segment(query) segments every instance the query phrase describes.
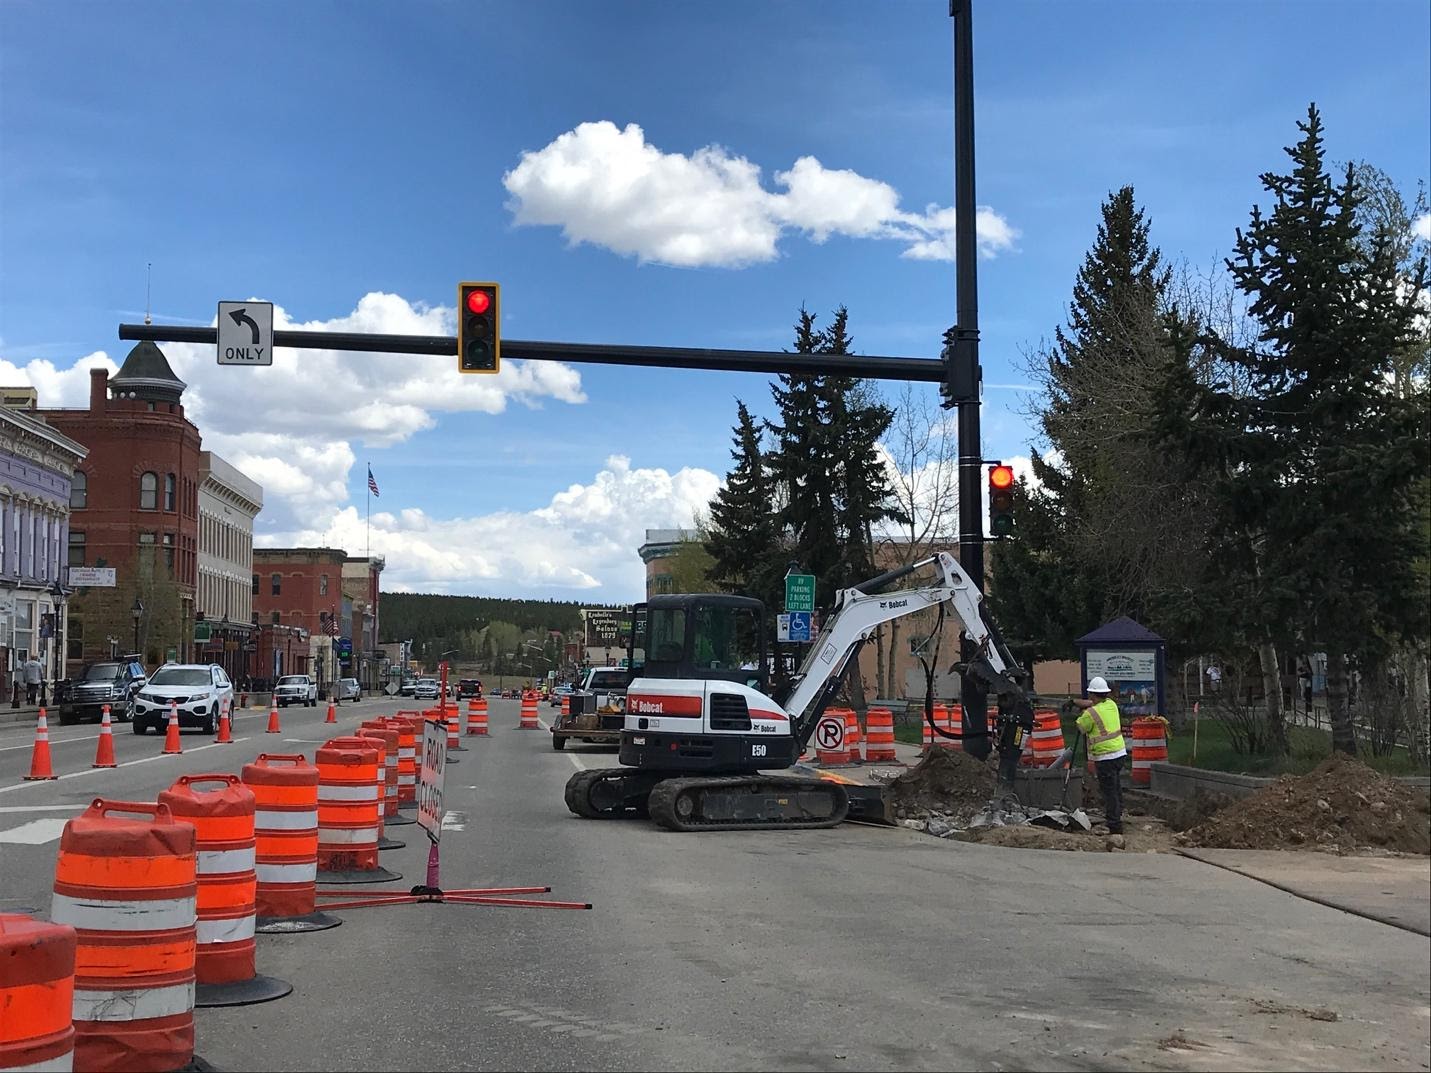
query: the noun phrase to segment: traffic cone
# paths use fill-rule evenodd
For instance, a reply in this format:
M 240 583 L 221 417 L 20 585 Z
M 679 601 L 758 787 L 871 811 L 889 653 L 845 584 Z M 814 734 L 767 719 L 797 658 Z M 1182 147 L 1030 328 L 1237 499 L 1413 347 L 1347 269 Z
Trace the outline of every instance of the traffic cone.
M 34 781 L 53 780 L 58 777 L 52 771 L 46 712 L 42 707 L 38 713 L 36 736 L 34 743 L 30 773 L 24 777 L 25 781 Z
M 335 705 L 331 699 L 327 709 L 326 717 L 324 721 L 326 724 L 337 724 Z
M 216 743 L 232 743 L 228 703 L 225 702 L 222 709 L 220 718 Z
M 117 764 L 113 742 L 110 705 L 105 704 L 102 710 L 102 718 L 97 747 L 97 755 L 92 767 L 97 768 L 116 768 Z
M 163 754 L 178 754 L 183 752 L 180 742 L 180 731 L 177 705 L 177 701 L 171 701 L 170 711 Z
M 276 699 L 271 700 L 268 724 L 266 732 L 272 734 L 281 733 L 281 730 Z

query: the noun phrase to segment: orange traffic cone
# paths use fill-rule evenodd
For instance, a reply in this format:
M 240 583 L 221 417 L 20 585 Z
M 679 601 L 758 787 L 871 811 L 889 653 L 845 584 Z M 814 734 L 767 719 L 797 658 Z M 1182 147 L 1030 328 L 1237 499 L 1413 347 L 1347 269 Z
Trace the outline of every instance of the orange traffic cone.
M 41 708 L 38 713 L 37 729 L 33 749 L 30 773 L 23 779 L 30 781 L 53 780 L 57 778 L 52 769 L 45 708 Z
M 325 721 L 326 724 L 337 724 L 335 705 L 330 698 L 330 702 L 328 706 Z
M 216 743 L 232 743 L 228 703 L 226 701 L 221 710 L 218 732 L 216 739 Z
M 268 725 L 266 729 L 266 733 L 274 734 L 281 733 L 279 717 L 276 699 L 271 701 Z
M 98 741 L 96 758 L 91 767 L 98 768 L 116 768 L 117 764 L 113 742 L 110 705 L 105 704 L 102 710 L 102 719 Z
M 170 711 L 163 754 L 178 754 L 183 752 L 180 742 L 180 731 L 177 707 L 177 701 L 171 701 Z

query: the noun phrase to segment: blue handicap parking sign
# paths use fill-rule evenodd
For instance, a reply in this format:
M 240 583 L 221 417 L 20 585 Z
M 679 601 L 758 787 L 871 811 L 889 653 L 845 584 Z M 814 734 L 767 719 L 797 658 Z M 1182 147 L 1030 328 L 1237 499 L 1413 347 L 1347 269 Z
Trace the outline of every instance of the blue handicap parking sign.
M 789 612 L 789 638 L 791 642 L 810 642 L 811 612 Z

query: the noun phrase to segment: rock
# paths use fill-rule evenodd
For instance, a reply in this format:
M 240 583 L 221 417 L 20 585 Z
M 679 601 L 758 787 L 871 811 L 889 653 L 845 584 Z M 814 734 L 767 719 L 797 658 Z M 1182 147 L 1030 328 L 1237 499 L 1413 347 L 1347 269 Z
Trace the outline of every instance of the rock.
M 1375 815 L 1382 816 L 1388 812 L 1388 806 L 1384 801 L 1378 800 L 1372 802 L 1369 807 L 1370 811 Z
M 1112 834 L 1107 837 L 1106 842 L 1107 848 L 1111 851 L 1120 851 L 1126 849 L 1126 838 L 1121 834 Z
M 900 825 L 906 828 L 922 832 L 926 829 L 926 825 L 923 821 L 914 819 L 900 819 Z
M 1318 798 L 1316 802 L 1316 807 L 1320 810 L 1326 812 L 1331 810 L 1331 804 L 1325 799 Z
M 934 816 L 928 822 L 925 829 L 928 833 L 937 837 L 946 837 L 953 831 L 954 826 L 946 817 Z

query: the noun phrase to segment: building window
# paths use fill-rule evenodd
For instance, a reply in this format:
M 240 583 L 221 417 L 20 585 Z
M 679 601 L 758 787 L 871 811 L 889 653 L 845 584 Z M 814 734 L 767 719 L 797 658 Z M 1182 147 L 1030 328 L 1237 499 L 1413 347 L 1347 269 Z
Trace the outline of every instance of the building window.
M 325 574 L 321 574 L 319 580 L 319 596 L 327 596 L 329 587 L 329 577 Z
M 258 573 L 254 573 L 252 576 L 252 595 L 259 595 L 260 591 L 260 581 Z
M 271 595 L 281 595 L 281 574 L 276 572 L 271 575 Z
M 152 545 L 156 543 L 156 534 L 153 532 L 141 532 L 138 537 L 140 545 Z
M 154 472 L 146 472 L 141 475 L 140 482 L 140 510 L 157 510 L 158 478 Z
M 278 610 L 271 613 L 271 623 L 278 626 L 281 622 L 281 614 Z
M 70 506 L 71 510 L 87 508 L 87 474 L 77 469 L 73 475 L 70 494 Z
M 68 540 L 68 567 L 81 567 L 85 565 L 86 538 L 85 532 L 70 530 Z
M 171 512 L 175 510 L 175 493 L 176 487 L 174 474 L 170 473 L 165 477 L 164 496 L 164 510 Z
M 174 535 L 171 533 L 164 533 L 162 539 L 164 550 L 164 556 L 166 565 L 171 572 L 174 570 L 174 556 L 175 552 L 174 543 Z

